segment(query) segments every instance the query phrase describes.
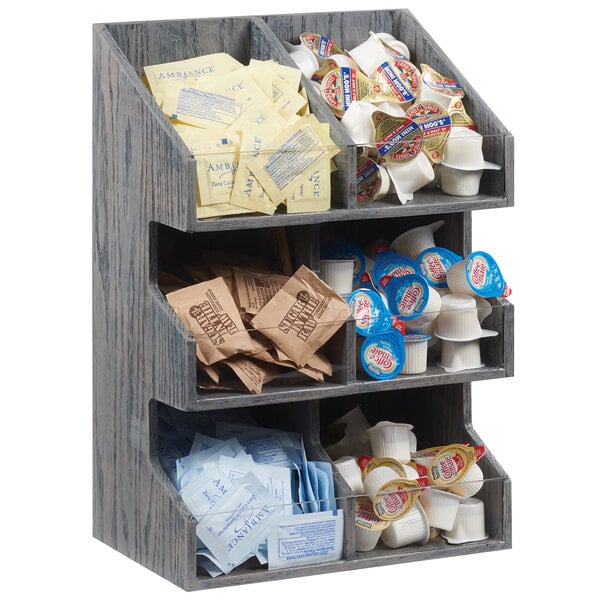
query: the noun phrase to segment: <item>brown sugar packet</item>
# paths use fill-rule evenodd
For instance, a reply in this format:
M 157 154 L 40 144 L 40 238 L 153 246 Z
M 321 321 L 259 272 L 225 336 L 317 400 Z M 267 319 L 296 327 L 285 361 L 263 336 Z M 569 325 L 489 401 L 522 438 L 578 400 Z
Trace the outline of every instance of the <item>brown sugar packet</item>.
M 277 375 L 278 371 L 276 366 L 260 362 L 244 356 L 235 356 L 228 359 L 224 360 L 222 364 L 230 368 L 248 390 L 252 393 L 259 394 L 262 390 L 262 386 L 270 381 Z
M 233 272 L 237 297 L 239 301 L 239 307 L 245 311 L 248 315 L 256 315 L 285 284 L 289 280 L 288 276 L 271 273 L 255 273 L 237 268 L 233 268 Z
M 351 313 L 349 306 L 335 291 L 326 284 L 313 272 L 303 264 L 288 281 L 263 308 L 251 322 L 253 326 L 271 340 L 279 348 L 299 367 L 304 367 L 310 358 L 342 326 Z
M 314 355 L 310 357 L 305 366 L 316 371 L 318 371 L 326 375 L 331 376 L 333 372 L 332 364 L 322 351 L 317 351 Z M 289 363 L 293 361 L 283 352 L 277 348 L 276 351 L 278 359 L 283 363 Z
M 219 371 L 218 365 L 204 365 L 200 364 L 199 367 L 200 371 L 211 379 L 215 384 L 219 383 L 221 376 L 220 369 Z
M 324 381 L 324 373 L 307 365 L 299 368 L 290 359 L 282 360 L 266 351 L 264 351 L 252 356 L 266 363 L 277 365 L 288 369 L 292 369 L 299 373 L 307 376 L 320 382 Z
M 207 282 L 201 283 L 167 294 L 167 300 L 175 312 L 197 341 L 197 357 L 203 364 L 210 365 L 241 352 L 251 353 L 257 350 L 248 332 L 245 328 L 234 301 L 225 282 L 221 277 Z

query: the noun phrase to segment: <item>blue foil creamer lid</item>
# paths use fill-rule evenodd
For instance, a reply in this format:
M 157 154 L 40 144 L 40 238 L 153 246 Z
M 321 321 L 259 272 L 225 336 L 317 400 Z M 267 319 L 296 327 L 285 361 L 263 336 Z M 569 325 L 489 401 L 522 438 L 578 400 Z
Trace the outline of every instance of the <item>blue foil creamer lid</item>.
M 399 319 L 407 321 L 414 319 L 421 315 L 427 305 L 429 298 L 429 287 L 427 281 L 419 275 L 413 274 L 400 277 L 392 277 L 388 282 L 384 289 L 385 294 L 388 300 L 389 309 L 392 314 Z
M 372 334 L 365 338 L 360 351 L 361 363 L 366 373 L 371 377 L 378 380 L 384 380 L 391 379 L 397 376 L 403 368 L 405 360 L 405 352 L 402 334 L 392 328 L 388 331 Z
M 388 329 L 392 326 L 392 316 L 379 293 L 372 289 L 360 288 L 350 294 L 347 300 L 352 312 L 355 322 L 356 331 L 359 335 L 364 336 L 384 331 Z
M 481 251 L 474 251 L 466 257 L 465 270 L 465 274 L 468 284 L 477 295 L 487 298 L 496 297 L 507 297 L 511 294 L 511 290 L 504 279 L 497 263 L 492 256 L 485 252 Z
M 384 287 L 390 278 L 395 277 L 399 277 L 411 274 L 419 274 L 420 270 L 417 262 L 407 256 L 399 254 L 391 250 L 387 250 L 378 254 L 375 258 L 375 263 L 373 267 L 372 276 L 375 284 Z
M 437 288 L 449 288 L 446 279 L 446 274 L 449 268 L 454 264 L 462 260 L 462 257 L 448 249 L 441 247 L 433 247 L 427 249 L 420 253 L 417 259 L 421 275 L 423 276 L 430 286 Z

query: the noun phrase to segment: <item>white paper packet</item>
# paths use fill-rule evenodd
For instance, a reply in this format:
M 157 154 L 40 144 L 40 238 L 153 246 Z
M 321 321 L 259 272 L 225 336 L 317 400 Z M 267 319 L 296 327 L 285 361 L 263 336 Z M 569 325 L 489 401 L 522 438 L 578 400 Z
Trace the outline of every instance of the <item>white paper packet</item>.
M 343 547 L 343 510 L 337 510 L 324 512 L 289 516 L 279 520 L 268 536 L 268 566 L 270 570 L 328 562 L 341 559 Z

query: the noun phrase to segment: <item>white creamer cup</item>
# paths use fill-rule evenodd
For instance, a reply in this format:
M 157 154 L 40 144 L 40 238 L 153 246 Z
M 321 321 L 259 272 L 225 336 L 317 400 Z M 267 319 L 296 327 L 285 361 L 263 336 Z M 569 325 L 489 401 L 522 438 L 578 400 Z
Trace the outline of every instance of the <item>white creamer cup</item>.
M 404 117 L 406 113 L 405 109 L 398 103 L 385 100 L 381 102 L 373 102 L 377 110 L 381 111 L 389 115 L 397 117 Z
M 442 306 L 442 299 L 436 288 L 429 286 L 428 302 L 420 315 L 410 321 L 411 328 L 421 328 L 425 326 L 429 323 L 437 319 L 440 314 Z
M 415 468 L 410 465 L 406 464 L 404 464 L 405 478 L 408 479 L 413 480 L 417 480 L 420 476 L 418 472 Z
M 502 166 L 484 160 L 482 146 L 483 136 L 476 131 L 463 127 L 453 127 L 447 140 L 445 145 L 444 152 L 441 164 L 455 169 L 476 171 L 485 169 L 500 170 Z
M 479 319 L 476 300 L 470 295 L 453 293 L 444 296 L 441 300 L 441 309 L 439 313 L 435 335 L 442 340 L 454 342 L 463 342 L 475 340 L 485 337 L 492 337 L 498 335 L 498 332 L 489 330 L 482 329 Z
M 406 58 L 406 59 L 410 60 L 410 53 L 409 49 L 405 43 L 397 39 L 391 34 L 384 32 L 379 32 L 375 34 L 375 35 L 394 51 L 400 54 Z
M 305 76 L 310 80 L 315 71 L 318 70 L 319 66 L 317 59 L 313 52 L 303 44 L 294 45 L 284 41 L 283 44 L 292 59 Z
M 376 423 L 374 428 L 383 426 L 394 425 L 406 428 L 408 430 L 409 440 L 410 449 L 411 453 L 416 451 L 417 447 L 417 440 L 416 436 L 413 431 L 414 427 L 412 424 L 404 423 L 400 423 L 384 420 Z
M 371 444 L 373 456 L 377 458 L 393 458 L 402 463 L 406 463 L 410 461 L 411 443 L 411 429 L 405 424 L 401 424 L 389 422 L 379 423 L 367 431 Z
M 321 259 L 320 264 L 320 273 L 321 279 L 342 296 L 347 296 L 351 294 L 353 289 L 354 265 L 354 260 L 336 259 L 327 260 Z
M 398 163 L 390 161 L 386 161 L 386 166 L 397 196 L 401 203 L 404 204 L 413 199 L 415 191 L 420 189 L 434 179 L 434 172 L 431 163 L 425 154 L 421 152 L 411 161 L 402 163 Z
M 436 245 L 433 235 L 445 222 L 441 220 L 428 225 L 414 228 L 403 233 L 393 240 L 390 245 L 390 248 L 397 253 L 405 255 L 416 260 L 423 251 Z
M 371 116 L 378 108 L 366 101 L 355 100 L 350 105 L 341 119 L 340 122 L 356 145 L 367 145 L 375 143 L 375 128 Z
M 461 497 L 448 492 L 432 488 L 426 488 L 421 493 L 420 500 L 427 515 L 430 527 L 435 527 L 439 529 L 450 530 L 453 528 Z
M 397 548 L 413 544 L 424 544 L 428 542 L 430 534 L 429 523 L 425 512 L 419 500 L 402 518 L 391 522 L 389 526 L 384 530 L 381 536 L 382 542 L 390 548 Z
M 418 374 L 426 372 L 427 366 L 427 358 L 428 342 L 431 337 L 427 335 L 413 335 L 409 334 L 404 337 L 405 360 L 404 365 L 400 373 L 402 375 L 409 375 Z
M 368 77 L 372 79 L 380 65 L 388 60 L 388 56 L 383 47 L 372 35 L 365 41 L 347 52 L 350 56 L 359 66 L 362 72 Z
M 375 195 L 373 199 L 378 200 L 388 194 L 390 190 L 391 184 L 391 180 L 386 167 L 384 163 L 378 165 L 381 178 L 381 185 L 379 191 Z
M 336 468 L 341 475 L 352 490 L 355 495 L 362 495 L 365 493 L 362 479 L 362 473 L 355 457 L 345 456 L 333 461 Z
M 455 342 L 442 340 L 442 347 L 441 358 L 439 366 L 449 373 L 459 372 L 465 370 L 480 368 L 485 366 L 481 359 L 480 346 L 479 339 L 463 342 Z
M 473 496 L 480 491 L 484 483 L 484 476 L 482 471 L 478 464 L 474 462 L 459 481 L 448 486 L 449 491 L 464 498 L 468 498 Z
M 442 537 L 447 540 L 450 544 L 457 544 L 476 541 L 480 541 L 489 538 L 485 531 L 485 509 L 484 504 L 481 500 L 473 498 L 465 498 L 460 501 L 454 524 L 452 528 L 441 533 Z
M 445 194 L 456 196 L 465 197 L 477 195 L 479 191 L 481 177 L 483 173 L 483 169 L 475 170 L 466 170 L 456 169 L 443 164 L 439 164 L 440 182 L 440 187 Z
M 447 111 L 449 111 L 452 105 L 457 99 L 457 97 L 443 94 L 433 89 L 424 81 L 422 81 L 419 100 L 422 102 L 434 102 L 442 106 Z
M 358 497 L 355 502 L 355 530 L 356 550 L 359 552 L 365 552 L 373 550 L 377 544 L 384 530 L 389 526 L 389 522 L 380 520 L 375 514 L 373 510 L 372 504 L 367 497 Z
M 327 60 L 332 61 L 336 63 L 338 67 L 342 67 L 353 68 L 355 69 L 360 68 L 357 64 L 353 59 L 346 55 L 340 54 L 335 54 L 330 56 Z
M 372 502 L 374 501 L 379 491 L 386 483 L 399 478 L 398 473 L 390 467 L 384 466 L 379 466 L 370 471 L 365 477 L 363 481 L 364 491 Z

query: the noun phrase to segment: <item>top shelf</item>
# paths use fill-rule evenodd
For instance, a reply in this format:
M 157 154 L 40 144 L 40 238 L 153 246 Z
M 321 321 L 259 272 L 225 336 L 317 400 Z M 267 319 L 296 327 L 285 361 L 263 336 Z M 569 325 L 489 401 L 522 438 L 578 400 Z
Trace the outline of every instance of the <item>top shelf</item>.
M 152 193 L 148 195 L 143 217 L 149 222 L 158 222 L 188 232 L 214 231 L 318 223 L 334 221 L 425 215 L 513 206 L 513 137 L 432 38 L 406 9 L 246 17 L 98 24 L 94 26 L 96 35 L 101 39 L 109 64 L 109 77 L 98 78 L 128 105 L 128 112 L 136 117 L 130 124 L 134 133 L 145 140 L 141 168 Z M 314 213 L 237 216 L 198 220 L 196 214 L 196 162 L 142 82 L 141 77 L 145 65 L 174 61 L 205 54 L 227 52 L 245 65 L 251 59 L 272 60 L 295 67 L 282 42 L 298 43 L 298 36 L 303 30 L 325 34 L 346 49 L 351 48 L 368 38 L 370 31 L 390 33 L 407 44 L 414 64 L 426 63 L 441 73 L 460 82 L 465 91 L 465 106 L 483 137 L 486 160 L 502 165 L 502 171 L 484 172 L 479 195 L 470 197 L 448 196 L 433 188 L 417 191 L 413 200 L 402 206 L 392 193 L 382 200 L 361 208 L 356 204 L 356 147 L 314 88 L 304 79 L 312 113 L 321 121 L 329 124 L 332 138 L 341 151 L 334 159 L 337 168 L 332 177 L 331 211 Z

